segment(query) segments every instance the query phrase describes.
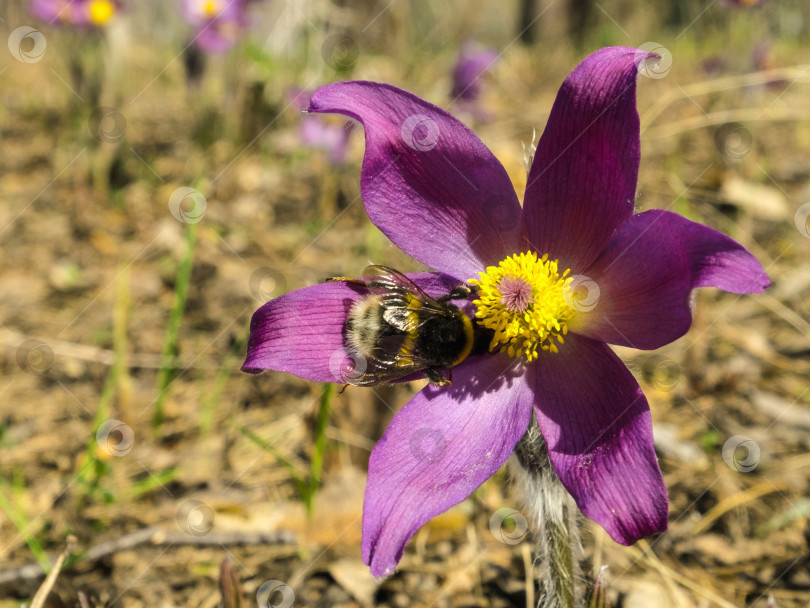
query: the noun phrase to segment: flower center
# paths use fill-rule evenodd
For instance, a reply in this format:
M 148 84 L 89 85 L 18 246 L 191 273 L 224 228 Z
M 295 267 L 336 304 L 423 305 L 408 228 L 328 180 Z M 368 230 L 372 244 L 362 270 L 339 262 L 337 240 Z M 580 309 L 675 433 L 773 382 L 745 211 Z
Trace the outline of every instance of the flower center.
M 96 25 L 101 26 L 105 25 L 115 15 L 116 9 L 115 5 L 110 0 L 94 0 L 90 3 L 89 10 L 89 17 L 91 22 Z
M 512 358 L 524 354 L 528 361 L 536 360 L 539 350 L 558 353 L 557 343 L 562 344 L 568 331 L 567 322 L 573 317 L 574 311 L 565 300 L 571 288 L 572 277 L 568 277 L 569 269 L 559 274 L 557 260 L 549 261 L 547 253 L 539 259 L 534 251 L 510 256 L 495 266 L 488 267 L 485 272 L 480 273 L 481 279 L 471 279 L 467 282 L 478 286 L 478 298 L 474 302 L 477 308 L 476 317 L 481 325 L 495 332 L 489 347 L 491 351 L 506 351 Z
M 218 10 L 218 2 L 215 0 L 205 0 L 203 4 L 202 12 L 205 17 L 211 19 L 215 17 L 219 11 Z

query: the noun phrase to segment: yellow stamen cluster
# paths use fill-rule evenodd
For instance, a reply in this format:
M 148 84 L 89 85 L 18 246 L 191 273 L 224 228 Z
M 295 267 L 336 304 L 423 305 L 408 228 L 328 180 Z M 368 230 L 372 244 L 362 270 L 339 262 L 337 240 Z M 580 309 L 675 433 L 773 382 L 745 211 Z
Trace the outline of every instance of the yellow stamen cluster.
M 90 20 L 94 25 L 101 26 L 106 25 L 114 16 L 116 12 L 116 6 L 109 0 L 93 0 L 89 6 L 89 16 Z
M 479 279 L 469 279 L 469 283 L 478 286 L 478 299 L 474 301 L 477 308 L 476 316 L 480 324 L 495 332 L 489 350 L 507 351 L 512 358 L 523 354 L 529 362 L 537 358 L 539 350 L 554 353 L 558 352 L 557 343 L 562 344 L 568 331 L 567 322 L 573 317 L 574 311 L 566 302 L 565 295 L 569 294 L 572 278 L 568 277 L 569 268 L 559 275 L 557 260 L 549 261 L 547 254 L 538 259 L 534 251 L 510 256 L 495 266 L 489 266 Z
M 215 0 L 207 0 L 203 2 L 203 7 L 202 14 L 207 18 L 212 18 L 216 16 L 219 11 L 218 2 Z

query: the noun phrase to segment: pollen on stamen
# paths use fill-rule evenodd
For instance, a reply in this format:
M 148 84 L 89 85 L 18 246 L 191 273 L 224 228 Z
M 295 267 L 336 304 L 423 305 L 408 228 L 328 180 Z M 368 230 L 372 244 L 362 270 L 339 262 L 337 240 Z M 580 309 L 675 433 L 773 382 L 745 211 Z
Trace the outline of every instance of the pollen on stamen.
M 219 9 L 217 0 L 206 0 L 202 6 L 202 14 L 207 18 L 213 18 L 218 15 Z
M 89 4 L 89 17 L 91 22 L 96 25 L 102 26 L 108 23 L 115 15 L 116 11 L 116 7 L 111 0 L 95 0 Z
M 569 276 L 569 270 L 558 273 L 558 260 L 549 260 L 547 254 L 539 258 L 533 251 L 510 256 L 495 266 L 488 267 L 479 279 L 470 279 L 469 283 L 478 285 L 478 299 L 474 301 L 477 308 L 476 317 L 481 325 L 494 331 L 489 350 L 506 352 L 513 357 L 523 356 L 529 361 L 534 361 L 542 351 L 558 353 L 558 344 L 563 344 L 568 330 L 567 322 L 573 317 L 574 310 L 565 302 L 573 279 Z
M 515 313 L 525 311 L 532 300 L 532 287 L 522 279 L 508 275 L 501 279 L 498 285 L 498 289 L 502 295 L 500 301 L 508 311 Z

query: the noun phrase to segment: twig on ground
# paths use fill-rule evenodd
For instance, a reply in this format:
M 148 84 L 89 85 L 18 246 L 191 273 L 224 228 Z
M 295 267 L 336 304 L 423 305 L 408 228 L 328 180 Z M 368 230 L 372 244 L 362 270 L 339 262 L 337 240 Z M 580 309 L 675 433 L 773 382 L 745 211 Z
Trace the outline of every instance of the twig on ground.
M 60 573 L 65 560 L 73 551 L 75 546 L 76 540 L 75 536 L 69 536 L 67 539 L 66 547 L 58 557 L 47 577 L 34 596 L 30 608 L 42 608 L 55 584 Z
M 148 544 L 155 546 L 196 546 L 200 547 L 215 546 L 272 545 L 297 544 L 296 536 L 289 531 L 267 532 L 212 532 L 197 537 L 183 532 L 171 532 L 155 527 L 148 527 L 113 540 L 103 542 L 93 547 L 80 557 L 82 562 L 95 562 L 110 555 L 131 550 L 141 545 Z M 23 580 L 35 580 L 45 575 L 39 564 L 33 563 L 20 567 L 0 571 L 0 585 Z M 60 569 L 62 564 L 57 559 L 57 563 Z M 56 564 L 53 571 L 57 571 Z M 59 559 L 64 559 L 61 554 Z

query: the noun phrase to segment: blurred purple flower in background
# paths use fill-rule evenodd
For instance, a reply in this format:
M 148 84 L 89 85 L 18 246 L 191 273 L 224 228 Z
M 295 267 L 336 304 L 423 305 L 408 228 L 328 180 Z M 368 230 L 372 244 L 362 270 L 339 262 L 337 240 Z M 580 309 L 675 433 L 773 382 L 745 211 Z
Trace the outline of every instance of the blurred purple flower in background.
M 700 64 L 704 73 L 710 76 L 716 76 L 725 72 L 728 68 L 727 61 L 724 57 L 717 55 L 713 55 L 701 60 Z
M 762 5 L 768 2 L 770 0 L 720 0 L 721 4 L 732 6 L 749 7 L 753 7 Z
M 344 163 L 349 137 L 354 125 L 354 121 L 345 121 L 341 124 L 327 124 L 322 118 L 303 113 L 299 128 L 299 135 L 304 146 L 315 149 L 321 149 L 327 151 L 330 162 L 334 164 Z M 311 93 L 298 88 L 291 88 L 285 93 L 289 104 L 301 112 L 306 111 L 310 104 Z
M 59 22 L 79 26 L 104 26 L 115 16 L 120 7 L 120 3 L 112 0 L 30 0 L 29 10 L 33 16 L 51 23 Z
M 751 56 L 751 60 L 754 67 L 757 71 L 767 71 L 775 68 L 776 67 L 772 52 L 772 42 L 767 39 L 758 42 L 752 47 Z
M 452 102 L 456 104 L 459 110 L 470 113 L 477 120 L 481 122 L 489 122 L 493 117 L 492 113 L 481 107 L 479 103 L 482 90 L 483 76 L 497 63 L 498 55 L 494 49 L 484 47 L 473 41 L 467 40 L 460 46 L 458 58 L 453 68 L 451 96 Z
M 473 41 L 466 41 L 460 47 L 459 54 L 453 69 L 451 97 L 455 100 L 470 102 L 476 102 L 480 96 L 482 76 L 496 64 L 498 57 L 497 52 L 493 49 L 481 46 Z
M 473 132 L 448 113 L 401 89 L 370 82 L 341 82 L 314 91 L 308 111 L 347 115 L 364 125 L 366 146 L 360 186 L 370 219 L 396 246 L 437 272 L 408 275 L 433 298 L 467 281 L 479 285 L 477 295 L 455 303 L 494 335 L 488 353 L 470 355 L 454 369 L 452 386 L 427 386 L 396 414 L 370 456 L 363 520 L 363 556 L 375 577 L 391 574 L 411 537 L 428 520 L 466 498 L 506 461 L 534 415 L 545 440 L 552 466 L 585 515 L 599 523 L 618 543 L 627 544 L 667 528 L 668 499 L 654 449 L 650 408 L 635 378 L 607 344 L 654 350 L 686 334 L 692 322 L 691 290 L 710 285 L 735 293 L 762 292 L 770 282 L 760 264 L 743 246 L 719 232 L 663 210 L 633 214 L 640 154 L 640 131 L 635 99 L 638 66 L 654 57 L 642 50 L 613 46 L 589 55 L 563 82 L 535 154 L 522 208 L 504 168 Z M 345 382 L 339 364 L 347 352 L 345 325 L 352 304 L 367 295 L 367 289 L 340 281 L 295 290 L 265 304 L 253 316 L 244 371 L 280 370 L 319 382 Z
M 773 70 L 779 67 L 773 53 L 773 45 L 770 39 L 765 39 L 755 44 L 752 49 L 751 54 L 751 61 L 754 67 L 758 71 L 768 71 Z M 764 86 L 768 89 L 780 89 L 788 85 L 788 81 L 784 78 L 777 77 L 767 82 Z
M 181 12 L 188 23 L 196 28 L 194 41 L 197 46 L 204 51 L 214 53 L 220 53 L 229 50 L 240 38 L 245 28 L 249 25 L 248 6 L 258 0 L 182 0 Z

